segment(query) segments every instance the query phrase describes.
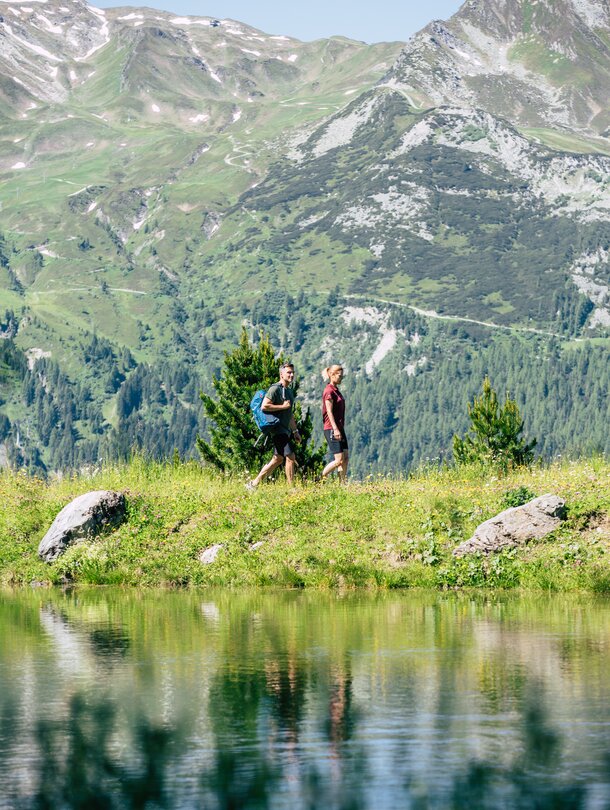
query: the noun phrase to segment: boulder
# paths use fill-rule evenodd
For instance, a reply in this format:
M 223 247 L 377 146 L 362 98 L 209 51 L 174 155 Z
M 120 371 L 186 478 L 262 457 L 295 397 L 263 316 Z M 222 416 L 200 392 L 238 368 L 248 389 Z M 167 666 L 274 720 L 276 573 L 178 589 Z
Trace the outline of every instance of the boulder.
M 199 561 L 204 564 L 210 564 L 214 562 L 218 554 L 223 548 L 223 544 L 214 544 L 203 551 L 199 556 Z
M 489 553 L 518 546 L 532 540 L 539 540 L 557 528 L 565 515 L 565 501 L 558 496 L 545 494 L 521 506 L 509 508 L 478 526 L 472 537 L 455 548 L 452 554 L 457 558 L 473 552 Z
M 124 495 L 119 492 L 102 490 L 89 492 L 78 497 L 62 509 L 39 544 L 38 554 L 46 562 L 53 562 L 74 542 L 86 539 L 92 539 L 104 531 L 119 526 L 126 518 L 126 501 Z

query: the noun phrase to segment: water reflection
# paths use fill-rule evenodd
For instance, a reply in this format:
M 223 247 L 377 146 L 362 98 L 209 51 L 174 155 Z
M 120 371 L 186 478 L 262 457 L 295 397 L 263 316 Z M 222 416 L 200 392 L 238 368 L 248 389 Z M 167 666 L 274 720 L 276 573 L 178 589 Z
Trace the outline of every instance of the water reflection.
M 528 598 L 430 594 L 330 595 L 295 593 L 121 593 L 106 589 L 70 593 L 4 593 L 0 600 L 0 779 L 4 788 L 0 807 L 267 807 L 271 808 L 496 807 L 609 807 L 610 795 L 607 753 L 610 749 L 609 604 L 576 597 Z

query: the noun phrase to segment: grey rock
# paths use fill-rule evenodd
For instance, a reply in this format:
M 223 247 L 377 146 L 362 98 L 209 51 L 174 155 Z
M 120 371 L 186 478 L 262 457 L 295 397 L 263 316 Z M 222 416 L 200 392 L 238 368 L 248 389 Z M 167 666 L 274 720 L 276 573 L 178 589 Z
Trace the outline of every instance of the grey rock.
M 39 544 L 38 554 L 46 562 L 53 562 L 73 543 L 80 540 L 92 539 L 104 531 L 118 526 L 126 519 L 126 497 L 120 492 L 101 490 L 87 493 L 79 496 L 61 510 Z
M 558 496 L 545 494 L 521 506 L 509 508 L 478 526 L 472 537 L 455 548 L 452 555 L 459 557 L 475 552 L 489 553 L 519 546 L 531 540 L 540 540 L 558 527 L 565 515 L 565 501 Z
M 249 547 L 249 551 L 254 551 L 260 548 L 264 545 L 265 541 L 258 541 L 254 543 Z
M 203 551 L 199 556 L 199 561 L 204 564 L 209 564 L 213 563 L 216 559 L 219 553 L 223 547 L 223 544 L 214 544 L 208 548 Z

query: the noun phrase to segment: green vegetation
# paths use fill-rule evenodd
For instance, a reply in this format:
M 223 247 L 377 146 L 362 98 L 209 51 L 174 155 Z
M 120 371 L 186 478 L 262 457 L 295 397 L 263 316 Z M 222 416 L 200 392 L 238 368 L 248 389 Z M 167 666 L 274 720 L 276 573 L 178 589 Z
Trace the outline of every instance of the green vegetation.
M 350 370 L 345 385 L 354 476 L 410 470 L 428 458 L 449 458 L 453 435 L 466 430 L 466 405 L 485 377 L 513 394 L 542 457 L 610 452 L 607 346 L 606 328 L 592 296 L 580 293 L 570 277 L 590 260 L 594 289 L 608 287 L 608 226 L 596 207 L 608 181 L 599 158 L 564 159 L 563 151 L 589 152 L 599 147 L 569 130 L 532 129 L 529 135 L 557 148 L 555 155 L 534 143 L 523 154 L 533 177 L 566 189 L 562 197 L 543 196 L 538 182 L 507 169 L 505 149 L 524 145 L 510 124 L 466 111 L 416 110 L 409 95 L 376 84 L 401 50 L 398 43 L 368 46 L 341 39 L 293 44 L 295 60 L 280 62 L 274 41 L 259 45 L 261 56 L 253 60 L 231 34 L 217 50 L 217 31 L 193 25 L 188 34 L 221 70 L 217 82 L 181 37 L 155 35 L 144 25 L 134 58 L 131 35 L 93 54 L 89 79 L 74 84 L 67 102 L 14 112 L 0 121 L 2 235 L 0 239 L 0 333 L 9 341 L 0 397 L 0 465 L 43 474 L 128 458 L 134 449 L 156 459 L 197 457 L 196 436 L 211 447 L 215 421 L 205 414 L 199 394 L 213 395 L 225 353 L 234 349 L 244 323 L 252 339 L 261 329 L 295 362 L 303 407 L 319 414 L 320 370 L 331 354 Z M 524 25 L 540 25 L 542 11 L 526 4 Z M 352 307 L 376 308 L 371 320 L 349 319 Z M 415 127 L 435 133 L 407 151 Z M 566 62 L 531 44 L 557 72 Z M 415 307 L 456 319 L 443 322 L 414 314 Z M 576 207 L 592 205 L 591 216 L 572 211 L 572 188 Z M 313 422 L 313 439 L 322 444 L 319 415 Z M 495 323 L 497 331 L 467 321 Z
M 531 465 L 534 458 L 533 450 L 537 443 L 536 438 L 527 444 L 521 435 L 524 425 L 517 403 L 506 394 L 505 403 L 500 407 L 496 391 L 492 388 L 490 380 L 486 377 L 483 383 L 483 391 L 480 397 L 475 397 L 473 403 L 468 405 L 468 412 L 471 423 L 470 433 L 461 438 L 456 435 L 453 440 L 453 450 L 455 459 L 458 464 L 477 464 L 488 465 L 505 471 L 511 468 Z
M 232 304 L 195 298 L 188 319 L 180 297 L 172 301 L 176 353 L 150 364 L 138 354 L 92 332 L 75 344 L 73 352 L 83 360 L 74 372 L 54 357 L 29 361 L 13 339 L 1 341 L 5 365 L 2 410 L 8 420 L 1 436 L 9 465 L 15 470 L 25 466 L 39 474 L 128 458 L 134 449 L 158 460 L 171 458 L 176 449 L 181 458 L 199 457 L 195 445 L 198 433 L 209 444 L 211 423 L 204 414 L 199 393 L 213 394 L 211 378 L 221 373 L 220 349 L 232 352 L 239 339 L 236 316 L 247 322 L 251 341 L 262 329 L 295 363 L 303 412 L 311 408 L 315 442 L 323 446 L 320 412 L 322 382 L 319 372 L 332 358 L 349 369 L 343 387 L 347 402 L 347 431 L 352 452 L 351 473 L 360 479 L 371 473 L 406 472 L 431 458 L 451 459 L 452 437 L 469 429 L 467 409 L 486 375 L 498 390 L 510 390 L 525 421 L 525 433 L 540 439 L 536 450 L 546 462 L 559 454 L 575 457 L 610 453 L 609 408 L 610 369 L 607 342 L 561 341 L 551 337 L 457 321 L 427 319 L 406 306 L 394 306 L 366 296 L 341 296 L 336 289 L 328 293 L 293 296 L 279 289 L 252 297 L 231 313 Z M 382 339 L 382 328 L 395 330 L 396 340 L 391 353 L 367 373 L 366 369 Z M 579 300 L 565 299 L 565 323 L 577 322 L 583 317 Z M 44 346 L 46 332 L 38 319 L 30 320 L 27 331 L 41 336 L 35 345 Z M 0 330 L 11 332 L 20 317 L 9 310 L 0 324 Z M 240 414 L 246 433 L 252 428 L 251 414 L 244 400 Z M 373 312 L 378 323 L 348 318 L 366 308 Z M 152 330 L 140 322 L 142 346 L 153 340 Z
M 197 446 L 205 462 L 224 472 L 258 471 L 264 459 L 269 457 L 271 445 L 260 432 L 254 421 L 249 405 L 254 393 L 259 389 L 267 389 L 279 380 L 279 366 L 288 359 L 280 353 L 278 357 L 268 337 L 261 332 L 258 345 L 251 344 L 246 330 L 242 329 L 239 346 L 231 352 L 225 352 L 224 367 L 220 374 L 213 382 L 216 398 L 201 394 L 206 415 L 211 422 L 210 431 L 211 439 L 209 443 L 198 437 Z M 308 409 L 304 414 L 298 401 L 294 406 L 294 417 L 302 440 L 296 447 L 297 463 L 302 475 L 309 475 L 322 468 L 324 449 L 315 450 L 310 440 L 313 432 L 313 423 Z M 298 393 L 298 382 L 293 390 Z
M 210 473 L 194 463 L 159 464 L 136 459 L 126 466 L 106 469 L 92 477 L 81 476 L 48 483 L 21 474 L 4 474 L 0 479 L 0 580 L 5 584 L 52 583 L 189 586 L 217 585 L 328 588 L 488 587 L 610 592 L 610 464 L 603 459 L 541 466 L 496 477 L 482 468 L 424 469 L 405 480 L 380 478 L 344 487 L 331 483 L 286 488 L 282 475 L 253 494 L 245 493 L 243 480 Z M 478 524 L 510 505 L 550 491 L 566 499 L 569 518 L 546 540 L 488 557 L 474 555 L 454 560 L 451 549 L 470 536 Z M 74 545 L 54 564 L 44 565 L 37 557 L 37 545 L 60 509 L 80 493 L 103 488 L 122 490 L 128 496 L 129 518 L 118 530 L 93 542 Z M 199 562 L 200 552 L 216 544 L 223 544 L 213 564 Z

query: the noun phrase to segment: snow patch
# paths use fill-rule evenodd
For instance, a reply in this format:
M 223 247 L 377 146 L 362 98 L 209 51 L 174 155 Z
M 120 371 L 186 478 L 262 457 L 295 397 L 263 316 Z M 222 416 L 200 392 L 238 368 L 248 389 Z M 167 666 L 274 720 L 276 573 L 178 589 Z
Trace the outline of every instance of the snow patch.
M 132 13 L 123 16 L 119 16 L 117 19 L 121 21 L 127 21 L 139 19 L 144 19 L 144 15 L 136 13 Z
M 198 123 L 203 122 L 208 120 L 210 116 L 208 114 L 202 113 L 189 118 L 189 121 L 193 123 Z
M 244 48 L 240 48 L 240 50 L 244 53 L 251 54 L 256 56 L 259 57 L 261 56 L 261 52 Z
M 89 206 L 87 210 L 87 213 L 90 213 L 95 210 L 98 204 L 98 203 L 94 201 Z
M 49 31 L 53 33 L 63 33 L 63 25 L 54 25 L 43 15 L 37 13 L 36 18 L 40 20 L 47 29 Z
M 93 46 L 87 53 L 80 57 L 76 57 L 75 61 L 80 62 L 88 60 L 91 56 L 106 45 L 110 41 L 109 24 L 105 16 L 105 11 L 91 6 L 87 6 L 88 10 L 102 22 L 102 25 L 98 33 L 101 40 L 98 44 Z
M 160 107 L 155 103 L 154 102 L 151 106 L 152 111 L 156 113 L 159 113 L 160 111 Z
M 240 120 L 240 119 L 242 115 L 242 111 L 239 109 L 233 111 L 232 118 L 233 123 L 235 123 Z
M 206 19 L 195 18 L 195 19 L 188 17 L 176 17 L 169 20 L 170 24 L 185 26 L 190 26 L 194 25 L 197 26 L 210 27 L 210 21 Z
M 27 41 L 15 34 L 10 26 L 3 21 L 0 25 L 14 40 L 30 51 L 51 61 L 58 62 L 63 61 L 58 57 L 41 47 Z
M 11 166 L 11 169 L 16 170 L 27 168 L 25 163 L 20 161 L 16 163 Z
M 291 55 L 287 57 L 287 61 L 292 63 L 296 62 L 298 58 L 298 54 L 291 54 Z

